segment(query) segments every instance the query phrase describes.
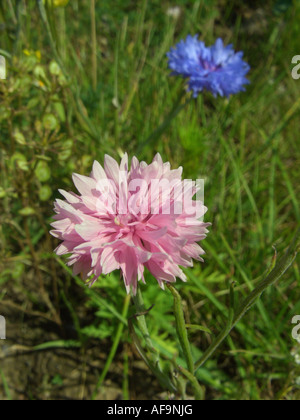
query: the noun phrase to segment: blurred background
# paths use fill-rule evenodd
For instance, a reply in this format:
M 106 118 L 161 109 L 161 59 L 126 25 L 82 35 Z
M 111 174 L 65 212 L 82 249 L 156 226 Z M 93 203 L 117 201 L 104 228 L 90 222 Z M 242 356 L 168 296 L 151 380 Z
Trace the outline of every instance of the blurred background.
M 176 286 L 182 295 L 187 323 L 203 325 L 215 334 L 223 327 L 228 311 L 228 283 L 234 279 L 239 300 L 246 296 L 268 270 L 274 256 L 274 245 L 279 255 L 287 248 L 300 221 L 299 192 L 300 159 L 299 136 L 300 82 L 291 77 L 292 57 L 300 54 L 300 3 L 292 0 L 263 1 L 211 0 L 144 1 L 118 0 L 55 0 L 44 9 L 38 0 L 5 0 L 0 2 L 0 55 L 6 58 L 6 80 L 0 80 L 0 313 L 6 319 L 6 340 L 0 341 L 0 399 L 7 399 L 158 399 L 168 397 L 139 356 L 129 336 L 126 319 L 135 312 L 132 305 L 126 305 L 124 284 L 117 273 L 103 277 L 90 289 L 52 252 L 59 243 L 48 234 L 53 213 L 53 201 L 59 197 L 58 188 L 75 191 L 71 177 L 73 172 L 89 175 L 94 159 L 102 163 L 105 152 L 119 160 L 124 152 L 150 162 L 157 151 L 174 167 L 183 166 L 185 178 L 205 178 L 206 221 L 213 222 L 208 237 L 204 242 L 205 262 L 188 271 L 189 282 L 183 286 L 179 280 Z M 206 399 L 281 399 L 296 400 L 300 398 L 300 345 L 292 337 L 292 318 L 300 313 L 299 284 L 299 258 L 277 285 L 270 289 L 238 325 L 212 360 L 198 371 L 198 379 L 206 387 Z M 241 51 L 251 67 L 248 90 L 227 100 L 204 93 L 186 107 L 159 138 L 145 141 L 173 107 L 184 88 L 184 81 L 169 75 L 166 52 L 188 34 L 197 34 L 209 46 L 219 37 Z M 147 274 L 147 285 L 141 288 L 147 306 L 155 305 L 146 318 L 156 347 L 164 358 L 182 358 L 177 340 L 170 291 L 160 291 L 155 279 Z M 192 329 L 189 335 L 196 360 L 212 341 L 212 335 Z

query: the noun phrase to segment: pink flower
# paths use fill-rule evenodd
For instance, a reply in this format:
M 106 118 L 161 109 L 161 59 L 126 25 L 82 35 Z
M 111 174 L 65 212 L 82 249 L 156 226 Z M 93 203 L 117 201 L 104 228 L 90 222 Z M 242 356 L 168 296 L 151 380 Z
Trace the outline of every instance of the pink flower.
M 128 165 L 128 157 L 126 153 L 119 166 L 114 159 L 106 154 L 103 168 L 96 160 L 90 177 L 74 174 L 73 180 L 79 194 L 59 190 L 66 200 L 57 199 L 55 203 L 55 220 L 51 234 L 62 241 L 56 250 L 57 255 L 70 254 L 68 265 L 73 265 L 74 274 L 82 273 L 84 280 L 91 278 L 89 282 L 94 283 L 101 274 L 107 274 L 119 268 L 122 272 L 127 292 L 136 293 L 138 280 L 144 281 L 144 267 L 148 269 L 157 280 L 160 286 L 164 289 L 164 282 L 175 282 L 177 276 L 185 282 L 187 278 L 179 266 L 192 267 L 194 259 L 203 261 L 201 256 L 204 252 L 197 243 L 206 237 L 208 223 L 199 220 L 207 210 L 201 200 L 192 200 L 197 191 L 196 182 L 182 180 L 182 168 L 171 170 L 170 163 L 163 163 L 161 156 L 157 154 L 150 166 L 133 156 L 130 171 Z

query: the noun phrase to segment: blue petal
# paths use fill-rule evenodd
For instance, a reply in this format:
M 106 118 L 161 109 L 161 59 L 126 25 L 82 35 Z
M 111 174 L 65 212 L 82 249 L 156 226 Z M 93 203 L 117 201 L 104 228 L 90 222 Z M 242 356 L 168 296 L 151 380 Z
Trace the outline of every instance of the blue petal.
M 198 40 L 198 35 L 194 36 L 188 35 L 186 39 L 181 41 L 167 53 L 169 67 L 172 71 L 172 75 L 178 75 L 188 79 L 188 90 L 193 92 L 193 96 L 197 97 L 199 93 L 205 89 L 211 92 L 215 96 L 219 95 L 227 97 L 231 95 L 245 90 L 244 86 L 250 83 L 245 77 L 251 68 L 243 59 L 243 52 L 235 52 L 232 45 L 225 46 L 221 38 L 217 39 L 214 45 L 210 47 L 206 47 L 204 43 Z

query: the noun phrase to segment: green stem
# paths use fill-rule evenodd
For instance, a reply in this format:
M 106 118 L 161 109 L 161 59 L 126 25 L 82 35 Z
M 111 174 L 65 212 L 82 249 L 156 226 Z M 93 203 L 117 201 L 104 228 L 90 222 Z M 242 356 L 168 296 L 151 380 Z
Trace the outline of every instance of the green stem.
M 200 385 L 196 377 L 191 373 L 187 370 L 181 366 L 178 366 L 178 367 L 181 372 L 191 383 L 194 390 L 195 398 L 197 400 L 204 400 L 204 391 L 202 387 Z
M 138 287 L 136 295 L 132 296 L 137 313 L 134 317 L 137 321 L 139 329 L 143 336 L 145 340 L 147 349 L 150 351 L 150 358 L 146 355 L 138 337 L 137 336 L 134 329 L 133 324 L 131 319 L 128 320 L 129 331 L 132 338 L 140 355 L 145 362 L 148 367 L 157 378 L 163 387 L 169 389 L 170 392 L 175 392 L 177 391 L 175 386 L 171 380 L 168 375 L 163 372 L 160 366 L 159 359 L 159 355 L 153 345 L 146 322 L 145 316 L 144 314 L 148 312 L 145 308 L 140 288 Z
M 96 27 L 96 23 L 95 4 L 95 0 L 91 0 L 91 33 L 92 53 L 92 74 L 93 88 L 95 92 L 97 88 L 97 48 Z
M 188 370 L 179 365 L 178 367 L 181 372 L 190 382 L 194 390 L 194 395 L 197 400 L 203 400 L 204 396 L 203 390 L 194 374 L 195 369 L 191 349 L 190 343 L 188 337 L 187 329 L 185 321 L 184 314 L 181 297 L 177 290 L 170 284 L 167 284 L 168 289 L 170 290 L 174 298 L 174 311 L 176 323 L 176 327 L 177 333 L 183 352 L 185 359 L 187 364 Z
M 102 384 L 105 379 L 116 353 L 122 334 L 124 327 L 124 325 L 121 321 L 118 326 L 116 334 L 109 354 L 104 368 L 101 375 L 99 379 L 96 387 L 92 395 L 92 401 L 96 398 L 98 390 L 99 390 Z M 127 295 L 125 299 L 122 313 L 122 317 L 126 318 L 127 317 L 130 300 L 130 296 Z
M 63 63 L 59 56 L 56 43 L 54 39 L 50 25 L 48 18 L 46 9 L 44 5 L 43 0 L 37 0 L 37 2 L 40 13 L 43 23 L 45 26 L 49 39 L 51 48 L 54 54 L 55 59 L 61 68 L 62 72 L 63 71 L 64 75 L 66 75 L 66 71 L 65 71 Z
M 7 398 L 10 401 L 12 401 L 12 399 L 9 387 L 5 376 L 1 368 L 0 370 L 0 377 L 2 378 L 3 388 Z
M 182 104 L 182 99 L 185 94 L 186 96 L 186 91 L 182 91 L 179 96 L 172 109 L 166 117 L 161 125 L 153 131 L 150 135 L 138 148 L 138 154 L 145 146 L 152 145 L 152 143 L 160 138 L 160 137 L 166 130 L 170 125 L 174 118 L 178 115 L 180 111 L 186 107 L 192 100 L 194 98 L 190 98 L 188 99 L 183 103 Z
M 241 304 L 240 308 L 234 316 L 231 323 L 230 321 L 225 328 L 217 337 L 199 360 L 196 362 L 195 369 L 199 369 L 215 352 L 237 324 L 251 307 L 255 304 L 265 290 L 279 280 L 292 264 L 295 259 L 300 247 L 299 239 L 300 233 L 300 229 L 298 229 L 290 246 L 285 254 L 271 272 L 267 276 L 264 280 L 262 280 L 259 284 Z
M 135 332 L 131 318 L 128 321 L 128 326 L 130 335 L 135 345 L 137 350 L 147 366 L 157 378 L 160 383 L 164 389 L 168 389 L 171 392 L 177 392 L 177 389 L 174 384 L 170 377 L 161 370 L 158 363 L 154 363 L 150 360 L 146 354 L 138 337 Z
M 14 45 L 13 52 L 14 50 L 14 55 L 15 55 L 20 52 L 21 42 L 21 24 L 22 16 L 20 11 L 21 5 L 21 1 L 19 0 L 17 0 L 16 5 L 16 16 L 17 24 L 15 36 Z
M 64 61 L 66 60 L 67 54 L 67 44 L 66 27 L 66 23 L 65 8 L 63 7 L 61 8 L 60 8 L 58 16 L 59 16 L 59 35 L 60 45 L 61 57 L 62 55 Z
M 150 336 L 146 321 L 145 315 L 142 313 L 146 312 L 144 303 L 141 291 L 139 287 L 138 286 L 136 296 L 133 296 L 134 305 L 135 305 L 138 316 L 136 318 L 139 328 L 145 340 L 146 344 L 146 345 L 151 352 L 151 354 L 152 354 L 156 353 L 156 360 L 154 360 L 154 362 L 158 363 L 158 355 L 154 347 Z
M 63 61 L 62 61 L 58 52 L 57 45 L 54 39 L 45 7 L 42 0 L 37 0 L 37 2 L 42 20 L 47 32 L 49 39 L 51 48 L 55 59 L 59 65 L 62 71 L 64 76 L 71 87 L 69 90 L 72 102 L 74 103 L 76 115 L 79 123 L 86 132 L 93 138 L 99 142 L 99 132 L 92 123 L 90 119 L 87 114 L 87 112 L 80 99 L 77 86 L 77 83 L 72 83 L 69 75 L 65 68 Z
M 181 297 L 177 290 L 171 285 L 167 284 L 168 289 L 170 290 L 174 298 L 174 311 L 176 323 L 176 328 L 178 337 L 185 357 L 189 372 L 193 375 L 194 373 L 194 363 L 191 351 L 190 343 L 189 343 L 186 325 L 185 321 L 184 316 Z

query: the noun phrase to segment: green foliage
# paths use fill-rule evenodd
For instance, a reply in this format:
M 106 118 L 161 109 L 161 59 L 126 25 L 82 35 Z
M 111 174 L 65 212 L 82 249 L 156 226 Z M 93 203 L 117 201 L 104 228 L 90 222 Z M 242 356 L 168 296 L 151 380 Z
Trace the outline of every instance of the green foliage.
M 256 286 L 271 265 L 274 252 L 272 245 L 280 252 L 286 249 L 300 221 L 299 197 L 300 193 L 299 174 L 300 151 L 298 138 L 300 83 L 290 78 L 291 58 L 299 53 L 300 8 L 298 2 L 278 1 L 257 2 L 201 1 L 177 0 L 181 15 L 177 19 L 166 13 L 174 2 L 142 1 L 133 6 L 132 1 L 97 2 L 97 87 L 93 88 L 89 0 L 72 0 L 66 7 L 47 10 L 52 41 L 34 0 L 0 2 L 1 55 L 7 56 L 7 81 L 0 80 L 0 295 L 1 314 L 10 308 L 19 332 L 32 318 L 39 322 L 44 336 L 34 336 L 30 344 L 35 352 L 75 349 L 86 364 L 85 351 L 95 347 L 111 354 L 110 364 L 105 367 L 107 376 L 116 358 L 118 377 L 124 372 L 124 384 L 128 378 L 128 365 L 134 376 L 136 356 L 127 330 L 127 318 L 123 316 L 125 290 L 118 273 L 102 277 L 90 289 L 52 252 L 59 242 L 49 236 L 54 198 L 59 197 L 58 188 L 75 191 L 71 178 L 73 172 L 89 175 L 94 158 L 102 162 L 106 152 L 118 159 L 124 151 L 149 161 L 158 150 L 174 167 L 183 166 L 185 178 L 205 178 L 205 204 L 209 208 L 205 219 L 213 224 L 203 246 L 206 251 L 205 262 L 187 271 L 188 284 L 175 284 L 182 297 L 186 324 L 203 326 L 203 330 L 187 328 L 194 360 L 198 360 L 227 320 L 230 282 L 234 280 L 239 302 L 245 298 Z M 299 294 L 299 260 L 280 282 L 265 293 L 252 312 L 248 312 L 219 352 L 197 372 L 197 378 L 205 386 L 208 399 L 299 399 L 299 346 L 291 337 L 291 318 L 300 313 Z M 251 83 L 246 92 L 226 100 L 216 99 L 205 93 L 181 111 L 160 137 L 145 145 L 145 141 L 164 120 L 183 90 L 184 81 L 170 76 L 165 55 L 168 49 L 188 33 L 198 33 L 210 45 L 218 35 L 245 52 L 245 58 L 251 65 Z M 147 286 L 141 286 L 146 309 L 155 306 L 145 316 L 154 346 L 165 361 L 164 370 L 173 359 L 186 366 L 177 336 L 171 294 L 160 290 L 152 276 L 146 274 Z M 8 398 L 21 387 L 13 385 L 4 368 L 1 372 L 4 394 Z M 50 376 L 50 386 L 63 386 L 67 378 L 63 370 Z M 34 398 L 44 398 L 50 390 L 42 387 L 40 379 L 34 391 Z M 116 357 L 111 351 L 117 330 L 121 340 Z M 152 398 L 156 398 L 161 388 L 153 385 Z M 21 341 L 19 337 L 11 337 L 13 345 Z M 130 305 L 128 317 L 134 315 L 134 307 Z M 31 391 L 26 391 L 26 398 L 32 398 Z

